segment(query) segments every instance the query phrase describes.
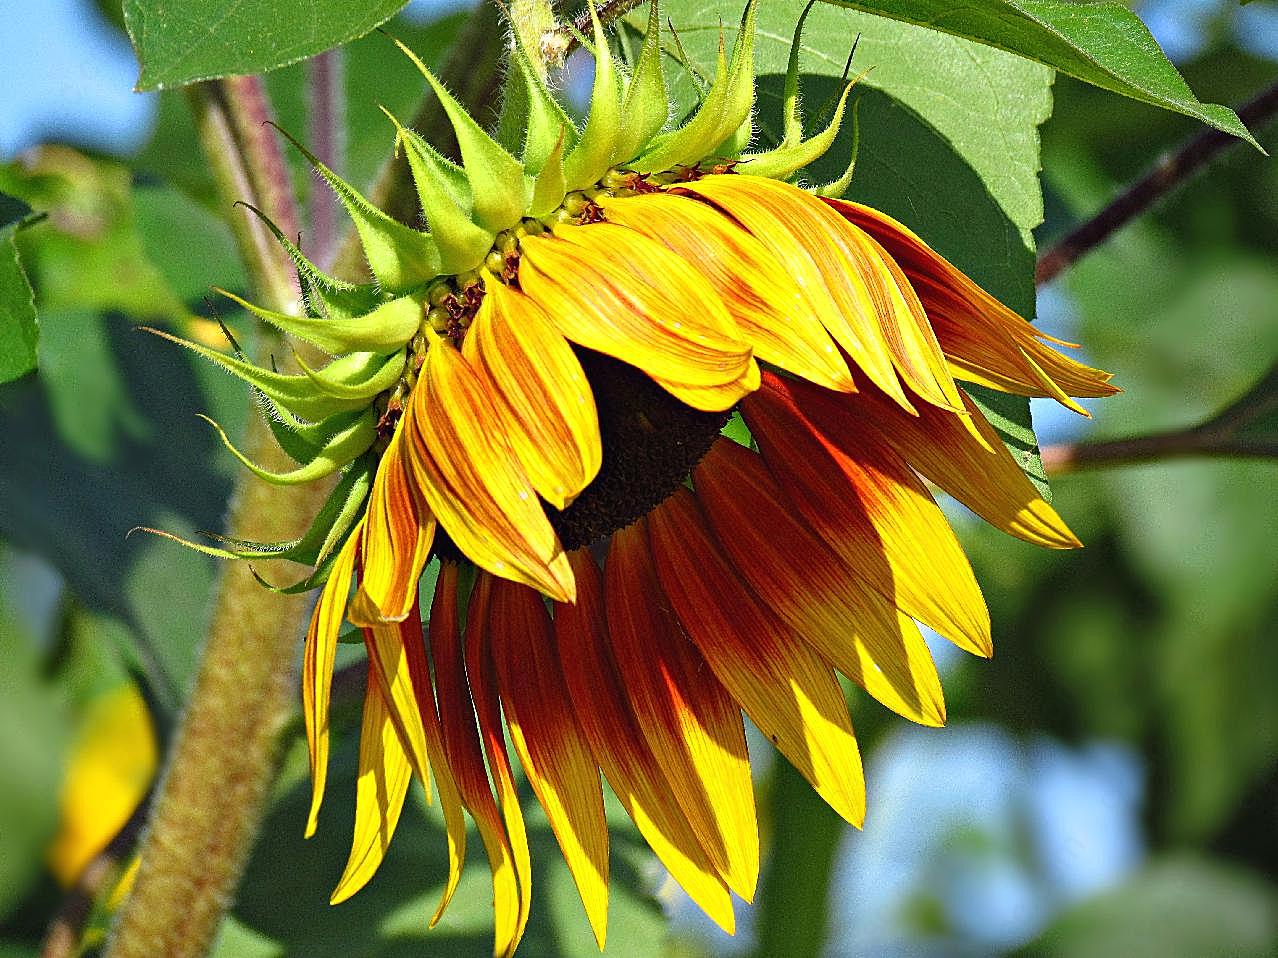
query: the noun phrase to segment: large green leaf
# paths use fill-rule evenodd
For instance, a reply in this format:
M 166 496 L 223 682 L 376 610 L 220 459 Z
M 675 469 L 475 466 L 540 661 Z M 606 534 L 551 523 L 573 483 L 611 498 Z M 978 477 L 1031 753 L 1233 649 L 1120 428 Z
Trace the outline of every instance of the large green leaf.
M 1068 0 L 830 0 L 826 2 L 919 25 L 994 46 L 1040 62 L 1099 87 L 1189 116 L 1255 144 L 1255 140 L 1230 108 L 1200 102 L 1165 55 L 1137 15 L 1118 3 L 1079 3 Z
M 326 0 L 320 4 L 309 0 L 247 0 L 225 5 L 214 16 L 204 0 L 124 0 L 125 21 L 141 66 L 139 90 L 178 85 L 227 75 L 260 73 L 289 64 L 362 36 L 390 18 L 405 5 L 406 0 Z
M 14 198 L 0 193 L 0 382 L 7 382 L 20 377 L 33 370 L 36 365 L 37 322 L 33 293 L 19 259 L 15 238 L 16 231 L 21 221 L 30 211 L 29 206 Z

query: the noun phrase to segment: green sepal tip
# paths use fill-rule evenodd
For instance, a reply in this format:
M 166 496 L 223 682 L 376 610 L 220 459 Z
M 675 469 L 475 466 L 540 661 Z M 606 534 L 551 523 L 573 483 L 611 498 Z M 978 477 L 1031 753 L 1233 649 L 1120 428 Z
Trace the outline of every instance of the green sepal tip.
M 856 81 L 854 80 L 846 85 L 841 95 L 830 123 L 824 129 L 805 140 L 781 145 L 774 149 L 763 153 L 743 156 L 738 171 L 775 179 L 785 179 L 822 156 L 827 152 L 839 133 L 849 95 Z
M 620 131 L 614 153 L 613 164 L 624 163 L 632 159 L 643 145 L 662 130 L 669 117 L 669 97 L 661 60 L 660 32 L 661 18 L 659 0 L 651 0 L 647 30 L 627 90 L 622 112 L 626 120 Z
M 376 412 L 370 407 L 350 421 L 349 425 L 335 433 L 310 462 L 287 472 L 273 472 L 259 466 L 242 453 L 230 440 L 222 426 L 208 416 L 200 414 L 200 418 L 207 422 L 215 429 L 226 448 L 247 468 L 261 479 L 275 485 L 295 485 L 314 481 L 329 475 L 351 462 L 369 448 L 377 437 Z
M 621 127 L 619 79 L 617 69 L 593 0 L 588 0 L 594 40 L 595 71 L 589 117 L 580 139 L 566 156 L 564 163 L 564 173 L 567 191 L 587 188 L 598 181 L 613 163 Z
M 401 376 L 407 360 L 404 352 L 398 352 L 387 357 L 374 353 L 363 352 L 345 355 L 334 361 L 322 370 L 312 370 L 295 352 L 294 359 L 306 379 L 322 394 L 346 402 L 368 404 L 378 395 L 392 388 Z
M 377 306 L 364 316 L 341 319 L 329 319 L 306 316 L 295 316 L 266 309 L 251 303 L 237 295 L 215 286 L 215 291 L 228 298 L 269 324 L 299 339 L 312 344 L 334 355 L 360 351 L 386 353 L 402 348 L 417 332 L 424 314 L 423 305 L 419 300 L 406 296 L 396 298 Z

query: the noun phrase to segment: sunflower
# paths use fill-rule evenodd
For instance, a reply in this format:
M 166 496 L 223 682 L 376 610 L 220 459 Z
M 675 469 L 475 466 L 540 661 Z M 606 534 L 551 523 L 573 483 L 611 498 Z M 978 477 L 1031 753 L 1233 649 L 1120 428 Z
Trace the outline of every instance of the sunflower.
M 226 557 L 282 556 L 316 564 L 301 589 L 324 583 L 305 644 L 303 696 L 313 778 L 312 833 L 326 784 L 330 680 L 344 620 L 358 626 L 368 654 L 353 851 L 332 900 L 353 895 L 378 869 L 414 777 L 440 796 L 452 862 L 440 914 L 457 888 L 471 816 L 493 871 L 497 954 L 512 954 L 530 917 L 530 855 L 508 740 L 558 839 L 601 947 L 607 922 L 608 852 L 601 773 L 665 868 L 712 919 L 732 931 L 732 895 L 752 899 L 760 860 L 743 712 L 849 823 L 861 825 L 866 804 L 862 767 L 838 672 L 906 719 L 936 727 L 946 719 L 941 689 L 919 622 L 978 656 L 991 654 L 989 616 L 971 568 L 926 483 L 932 483 L 1008 534 L 1055 549 L 1079 543 L 1026 477 L 959 382 L 1064 402 L 1114 393 L 1106 375 L 1069 359 L 900 223 L 871 208 L 834 198 L 845 182 L 809 192 L 788 181 L 834 142 L 848 101 L 846 88 L 828 127 L 805 140 L 796 110 L 798 32 L 787 81 L 786 136 L 776 149 L 750 154 L 755 6 L 748 7 L 730 59 L 721 48 L 716 79 L 687 123 L 669 130 L 655 2 L 643 48 L 629 72 L 614 63 L 598 20 L 594 23 L 595 83 L 584 129 L 569 120 L 521 49 L 513 50 L 503 141 L 482 130 L 419 62 L 453 122 L 465 165 L 455 166 L 396 121 L 431 231 L 401 226 L 317 161 L 355 221 L 375 282 L 355 285 L 322 273 L 283 235 L 305 292 L 304 315 L 252 312 L 335 356 L 328 366 L 291 375 L 187 343 L 255 387 L 294 471 L 257 474 L 283 484 L 343 473 L 329 503 L 298 542 L 200 547 Z

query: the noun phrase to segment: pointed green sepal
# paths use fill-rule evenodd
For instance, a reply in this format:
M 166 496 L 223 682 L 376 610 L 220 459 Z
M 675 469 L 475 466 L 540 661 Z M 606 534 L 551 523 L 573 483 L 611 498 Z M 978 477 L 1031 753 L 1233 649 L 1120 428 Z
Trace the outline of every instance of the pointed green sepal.
M 729 72 L 724 42 L 721 35 L 718 51 L 715 79 L 701 104 L 687 123 L 677 129 L 656 136 L 636 160 L 626 166 L 645 174 L 656 173 L 699 162 L 724 138 L 718 134 L 728 91 Z
M 593 1 L 588 0 L 593 29 L 595 68 L 590 114 L 580 140 L 566 156 L 564 163 L 565 184 L 569 191 L 583 189 L 595 184 L 612 165 L 621 128 L 619 78 L 616 66 Z
M 824 130 L 805 140 L 788 144 L 784 143 L 773 150 L 754 155 L 743 156 L 741 164 L 736 168 L 740 172 L 776 179 L 785 179 L 825 154 L 833 143 L 840 129 L 848 97 L 855 81 L 844 88 L 831 121 Z
M 473 197 L 473 212 L 477 222 L 495 232 L 511 227 L 522 216 L 524 207 L 524 180 L 522 164 L 482 129 L 417 56 L 402 42 L 392 37 L 392 41 L 410 58 L 437 95 L 454 130 Z
M 851 119 L 852 137 L 852 144 L 849 161 L 843 173 L 835 181 L 810 189 L 812 193 L 819 196 L 836 199 L 842 198 L 847 191 L 852 181 L 859 151 L 859 113 L 860 99 L 853 102 Z
M 376 412 L 370 407 L 333 435 L 312 461 L 296 469 L 281 473 L 272 472 L 257 465 L 240 452 L 230 440 L 225 431 L 215 420 L 203 415 L 199 415 L 216 430 L 227 449 L 247 468 L 261 479 L 275 485 L 293 485 L 306 483 L 328 476 L 352 461 L 369 448 L 377 438 Z
M 400 378 L 406 363 L 406 356 L 402 351 L 387 357 L 372 353 L 357 353 L 344 356 L 318 371 L 310 369 L 295 353 L 294 359 L 304 375 L 317 390 L 324 394 L 346 402 L 362 402 L 366 404 L 379 394 L 392 388 Z
M 535 69 L 516 31 L 516 47 L 511 53 L 511 72 L 507 85 L 499 126 L 507 143 L 520 152 L 525 173 L 534 176 L 540 173 L 563 133 L 567 135 L 565 150 L 571 150 L 577 140 L 578 132 L 572 120 L 547 87 L 544 79 Z
M 535 180 L 528 211 L 530 217 L 537 218 L 546 217 L 562 204 L 567 193 L 563 158 L 565 138 L 562 134 Z
M 322 420 L 337 413 L 348 411 L 367 405 L 367 399 L 343 399 L 321 391 L 309 376 L 301 375 L 287 375 L 258 367 L 244 360 L 228 356 L 213 349 L 181 338 L 164 331 L 148 327 L 138 327 L 189 349 L 247 383 L 301 419 L 313 422 Z M 337 360 L 331 365 L 335 366 L 343 360 Z
M 140 526 L 130 530 L 129 535 L 135 532 L 143 532 L 169 540 L 197 552 L 217 558 L 236 560 L 271 558 L 289 558 L 288 551 L 295 547 L 300 540 L 276 543 L 245 543 L 234 548 L 222 548 L 188 539 L 162 529 Z
M 620 132 L 614 152 L 613 165 L 623 165 L 634 157 L 641 147 L 662 130 L 668 118 L 670 108 L 667 88 L 661 62 L 660 33 L 661 20 L 659 0 L 651 0 L 647 31 L 628 86 L 622 112 L 626 120 Z
M 343 319 L 366 314 L 385 298 L 375 283 L 357 284 L 338 279 L 323 271 L 305 256 L 297 245 L 288 239 L 270 218 L 251 204 L 240 200 L 239 204 L 252 211 L 272 233 L 294 263 L 305 305 L 311 314 L 331 319 Z
M 334 356 L 355 352 L 388 353 L 402 348 L 418 331 L 424 315 L 423 304 L 419 300 L 406 296 L 393 299 L 378 306 L 366 315 L 347 319 L 328 319 L 305 316 L 293 316 L 259 307 L 228 291 L 214 286 L 215 291 L 230 299 L 269 324 L 301 340 L 315 345 Z
M 448 163 L 419 135 L 403 126 L 390 112 L 382 109 L 397 127 L 397 136 L 405 151 L 428 225 L 440 254 L 441 273 L 456 274 L 478 267 L 493 245 L 495 234 L 471 221 L 469 196 L 460 199 Z
M 432 236 L 401 224 L 377 208 L 352 186 L 340 178 L 291 135 L 276 127 L 307 159 L 333 190 L 343 204 L 355 225 L 370 269 L 380 284 L 391 293 L 400 293 L 421 285 L 440 274 L 439 255 Z
M 799 104 L 799 75 L 802 32 L 807 18 L 817 0 L 808 0 L 797 22 L 793 36 L 787 64 L 787 70 L 783 88 L 783 136 L 780 146 L 791 146 L 802 141 L 803 137 L 802 115 Z
M 736 157 L 743 147 L 739 143 L 744 126 L 749 131 L 755 98 L 756 84 L 754 73 L 754 48 L 757 26 L 758 0 L 750 0 L 745 10 L 734 47 L 728 79 L 728 87 L 719 128 L 720 136 L 711 154 L 729 157 Z M 749 132 L 745 136 L 745 146 L 749 143 Z

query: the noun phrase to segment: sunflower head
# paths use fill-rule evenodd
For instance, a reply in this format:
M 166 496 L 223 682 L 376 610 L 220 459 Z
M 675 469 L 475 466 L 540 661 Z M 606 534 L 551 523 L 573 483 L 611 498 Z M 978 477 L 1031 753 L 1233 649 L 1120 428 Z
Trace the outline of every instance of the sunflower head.
M 342 475 L 311 529 L 297 542 L 196 547 L 226 557 L 280 556 L 316 565 L 297 590 L 325 583 L 307 636 L 303 688 L 314 785 L 313 831 L 327 773 L 329 685 L 342 621 L 360 626 L 369 657 L 355 846 L 334 900 L 353 894 L 377 869 L 412 776 L 436 784 L 448 824 L 452 865 L 442 910 L 456 885 L 469 810 L 489 856 L 496 893 L 497 953 L 511 954 L 529 917 L 529 854 L 503 726 L 558 838 L 602 945 L 609 864 L 599 776 L 601 771 L 670 873 L 720 925 L 732 927 L 731 895 L 753 896 L 759 845 L 742 722 L 743 710 L 843 817 L 860 825 L 866 803 L 859 755 L 836 671 L 888 707 L 923 725 L 944 723 L 941 687 L 917 622 L 981 656 L 991 653 L 989 616 L 971 570 L 925 479 L 1011 535 L 1055 549 L 1079 543 L 1022 472 L 965 390 L 966 383 L 1023 396 L 1050 396 L 1083 413 L 1073 397 L 1109 395 L 1108 376 L 1068 358 L 900 223 L 869 207 L 837 199 L 847 180 L 809 191 L 789 181 L 830 147 L 844 118 L 849 83 L 825 129 L 805 138 L 798 110 L 798 23 L 785 85 L 783 139 L 773 150 L 751 152 L 756 0 L 747 7 L 730 54 L 721 41 L 715 78 L 686 122 L 671 124 L 656 1 L 635 62 L 616 63 L 593 8 L 594 87 L 585 124 L 572 121 L 516 43 L 497 136 L 483 130 L 414 56 L 453 124 L 463 164 L 455 165 L 392 117 L 429 229 L 397 223 L 312 157 L 353 218 L 374 281 L 354 284 L 326 275 L 276 230 L 298 270 L 304 307 L 292 316 L 236 300 L 270 324 L 333 355 L 328 365 L 287 375 L 196 344 L 185 344 L 252 385 L 294 470 L 273 474 L 238 456 L 264 480 L 286 484 Z M 434 586 L 418 592 L 427 564 L 438 560 Z

